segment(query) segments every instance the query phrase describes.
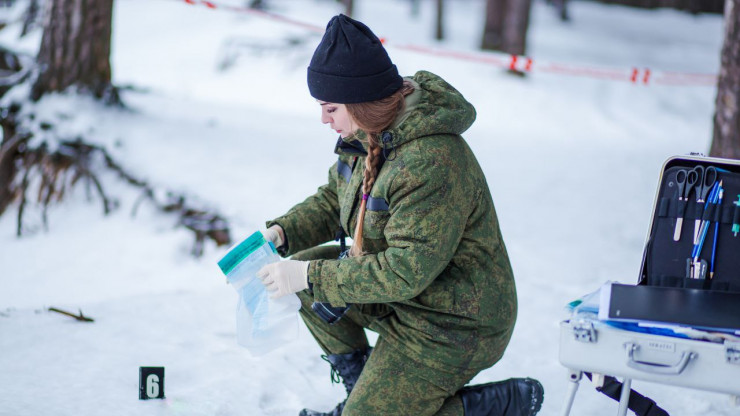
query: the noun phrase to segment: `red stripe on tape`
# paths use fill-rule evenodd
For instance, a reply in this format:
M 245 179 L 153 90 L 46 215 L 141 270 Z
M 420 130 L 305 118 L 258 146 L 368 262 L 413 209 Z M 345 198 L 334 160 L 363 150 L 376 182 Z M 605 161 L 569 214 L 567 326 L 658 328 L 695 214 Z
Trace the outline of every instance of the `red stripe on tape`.
M 642 80 L 644 84 L 648 84 L 648 83 L 651 73 L 650 69 L 646 68 L 644 73 L 643 80 Z
M 510 60 L 509 68 L 511 71 L 515 71 L 516 70 L 516 66 L 517 60 L 518 59 L 516 55 L 511 55 Z
M 525 66 L 525 71 L 530 72 L 532 68 L 533 61 L 531 58 L 527 58 Z
M 490 64 L 502 67 L 508 67 L 509 63 L 505 60 L 495 56 L 474 55 L 466 53 L 447 50 L 439 50 L 416 45 L 394 45 L 395 48 L 435 56 L 444 57 L 475 62 Z

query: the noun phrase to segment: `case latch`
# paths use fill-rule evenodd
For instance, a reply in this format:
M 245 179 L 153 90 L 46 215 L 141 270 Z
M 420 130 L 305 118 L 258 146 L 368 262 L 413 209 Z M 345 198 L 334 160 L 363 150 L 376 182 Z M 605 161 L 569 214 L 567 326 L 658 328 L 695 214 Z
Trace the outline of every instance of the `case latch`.
M 574 322 L 572 324 L 572 328 L 575 340 L 586 343 L 595 343 L 597 338 L 597 334 L 592 321 L 583 320 Z
M 731 364 L 740 365 L 740 342 L 729 342 L 725 341 L 725 355 L 727 363 Z

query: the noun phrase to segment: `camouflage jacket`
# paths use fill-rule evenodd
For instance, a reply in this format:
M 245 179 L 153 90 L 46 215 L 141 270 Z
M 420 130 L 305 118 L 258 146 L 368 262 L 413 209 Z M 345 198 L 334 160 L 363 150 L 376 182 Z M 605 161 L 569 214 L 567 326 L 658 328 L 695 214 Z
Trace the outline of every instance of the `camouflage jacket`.
M 313 260 L 308 268 L 315 301 L 341 306 L 349 303 L 379 317 L 369 329 L 396 341 L 400 352 L 431 367 L 450 372 L 473 368 L 486 368 L 500 359 L 510 338 L 516 317 L 517 303 L 514 279 L 487 182 L 477 160 L 461 135 L 475 120 L 475 109 L 453 87 L 434 74 L 421 70 L 410 79 L 416 90 L 406 98 L 406 109 L 383 136 L 383 147 L 386 158 L 370 194 L 363 230 L 363 248 L 368 255 L 340 260 Z M 335 148 L 339 158 L 329 171 L 329 181 L 310 197 L 267 225 L 280 224 L 286 232 L 284 256 L 333 240 L 340 226 L 350 237 L 354 231 L 359 206 L 364 165 L 363 132 L 340 140 Z

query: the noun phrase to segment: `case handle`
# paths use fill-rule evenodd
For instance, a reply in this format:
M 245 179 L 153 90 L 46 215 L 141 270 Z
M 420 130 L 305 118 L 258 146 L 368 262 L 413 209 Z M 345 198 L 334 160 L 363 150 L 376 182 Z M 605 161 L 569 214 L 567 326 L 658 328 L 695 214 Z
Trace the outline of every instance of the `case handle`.
M 668 375 L 677 375 L 683 372 L 690 360 L 691 360 L 697 357 L 696 353 L 688 351 L 683 352 L 679 361 L 673 365 L 669 365 L 661 364 L 639 361 L 634 358 L 634 352 L 639 349 L 639 345 L 635 343 L 629 342 L 624 344 L 627 351 L 627 366 L 634 369 L 648 373 Z

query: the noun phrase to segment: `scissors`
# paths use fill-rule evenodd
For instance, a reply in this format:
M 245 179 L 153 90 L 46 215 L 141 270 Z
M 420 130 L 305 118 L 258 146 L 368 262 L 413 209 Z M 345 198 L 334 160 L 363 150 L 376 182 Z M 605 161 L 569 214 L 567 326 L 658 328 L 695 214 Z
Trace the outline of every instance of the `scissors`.
M 693 170 L 697 172 L 698 177 L 697 178 L 698 185 L 697 186 L 697 203 L 704 203 L 711 189 L 714 185 L 718 177 L 716 168 L 714 166 L 710 166 L 705 169 L 704 167 L 700 166 L 696 166 Z
M 699 181 L 699 171 L 696 169 L 701 167 L 702 174 L 704 173 L 703 168 L 704 167 L 698 166 L 693 169 L 681 169 L 677 171 L 676 178 L 675 180 L 678 188 L 678 198 L 679 202 L 678 209 L 678 216 L 673 237 L 674 241 L 679 241 L 681 233 L 683 218 L 685 212 L 686 204 L 693 188 Z
M 710 166 L 705 169 L 703 166 L 696 166 L 693 170 L 697 172 L 697 182 L 696 186 L 697 200 L 697 204 L 702 204 L 706 202 L 707 197 L 717 180 L 718 176 L 716 168 L 714 166 Z M 701 219 L 695 219 L 694 244 L 698 241 L 701 226 Z M 697 207 L 697 212 L 699 212 L 698 205 Z

